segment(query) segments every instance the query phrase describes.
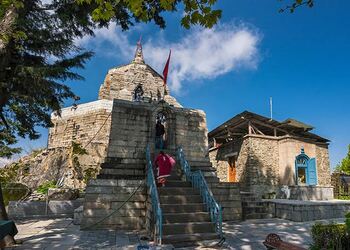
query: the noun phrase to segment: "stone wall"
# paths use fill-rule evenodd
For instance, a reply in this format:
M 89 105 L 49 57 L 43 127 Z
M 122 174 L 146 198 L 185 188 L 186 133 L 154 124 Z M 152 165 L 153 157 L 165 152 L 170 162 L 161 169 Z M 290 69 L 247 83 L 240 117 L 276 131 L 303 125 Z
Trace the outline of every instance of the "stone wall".
M 279 159 L 278 150 L 278 141 L 260 137 L 249 136 L 244 139 L 249 141 L 249 150 L 248 163 L 245 172 L 247 173 L 247 177 L 245 179 L 246 185 L 250 190 L 260 194 L 271 192 L 275 191 L 276 186 L 279 184 L 279 172 L 278 157 Z
M 318 185 L 325 186 L 331 186 L 331 172 L 330 168 L 329 155 L 328 146 L 326 145 L 317 145 L 316 150 L 316 163 L 318 178 Z
M 150 144 L 152 153 L 154 151 L 156 115 L 161 112 L 165 113 L 167 117 L 166 140 L 167 148 L 174 153 L 177 146 L 182 146 L 189 161 L 202 160 L 206 156 L 207 150 L 207 132 L 205 114 L 203 111 L 189 109 L 177 108 L 164 103 L 146 103 L 132 102 L 120 100 L 114 100 L 112 118 L 112 124 L 108 150 L 108 157 L 123 158 L 124 163 L 143 163 L 145 158 L 145 147 Z

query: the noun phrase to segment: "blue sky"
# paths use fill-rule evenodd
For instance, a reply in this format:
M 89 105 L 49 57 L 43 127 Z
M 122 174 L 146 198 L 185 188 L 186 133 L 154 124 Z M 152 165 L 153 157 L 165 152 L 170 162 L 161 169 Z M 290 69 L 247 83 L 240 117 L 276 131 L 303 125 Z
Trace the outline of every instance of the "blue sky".
M 87 79 L 82 82 L 69 83 L 77 95 L 81 97 L 81 103 L 96 100 L 99 87 L 103 81 L 108 69 L 131 61 L 135 44 L 141 34 L 144 42 L 145 61 L 161 72 L 171 46 L 173 58 L 170 63 L 170 84 L 174 95 L 183 106 L 205 110 L 207 117 L 209 131 L 241 111 L 247 110 L 269 116 L 269 97 L 273 96 L 274 108 L 274 119 L 283 120 L 291 117 L 312 125 L 317 128 L 313 131 L 331 140 L 330 147 L 330 158 L 332 168 L 345 156 L 350 139 L 350 113 L 349 108 L 350 76 L 349 72 L 350 44 L 350 19 L 348 15 L 350 3 L 344 0 L 334 1 L 327 0 L 317 1 L 314 8 L 300 8 L 294 14 L 278 13 L 278 9 L 284 4 L 279 1 L 243 0 L 227 1 L 219 0 L 217 6 L 223 10 L 223 16 L 218 26 L 213 31 L 206 31 L 196 27 L 190 30 L 183 29 L 180 25 L 181 12 L 166 16 L 167 29 L 161 30 L 152 23 L 137 25 L 129 31 L 124 32 L 112 25 L 109 30 L 98 30 L 96 38 L 85 38 L 77 43 L 87 48 L 95 50 L 96 54 L 80 73 Z M 21 140 L 20 144 L 27 148 L 34 148 L 47 145 L 47 130 L 39 129 L 44 134 L 38 141 Z M 222 53 L 227 50 L 233 53 Z M 66 105 L 71 105 L 69 100 Z

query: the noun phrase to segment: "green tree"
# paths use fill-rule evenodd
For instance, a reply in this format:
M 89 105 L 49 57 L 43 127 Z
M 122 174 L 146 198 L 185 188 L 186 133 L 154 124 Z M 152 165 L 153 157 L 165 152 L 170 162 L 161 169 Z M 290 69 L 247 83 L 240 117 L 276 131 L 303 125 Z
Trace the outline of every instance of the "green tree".
M 59 112 L 64 100 L 68 98 L 77 98 L 65 83 L 68 80 L 78 80 L 83 78 L 73 70 L 83 67 L 85 62 L 92 56 L 92 52 L 83 50 L 74 44 L 75 39 L 88 35 L 93 35 L 93 28 L 107 26 L 111 22 L 115 22 L 125 30 L 129 28 L 135 22 L 148 22 L 153 21 L 161 27 L 165 27 L 165 21 L 161 15 L 163 12 L 176 11 L 176 6 L 183 1 L 163 0 L 158 1 L 144 0 L 113 0 L 107 1 L 57 0 L 44 4 L 39 0 L 1 0 L 0 5 L 0 157 L 9 157 L 21 150 L 13 147 L 19 137 L 28 137 L 36 140 L 40 135 L 36 129 L 37 126 L 47 127 L 51 126 L 50 115 L 52 111 Z M 217 0 L 183 0 L 185 15 L 182 20 L 182 25 L 187 28 L 192 24 L 199 24 L 210 28 L 221 17 L 221 11 L 210 9 Z M 0 183 L 0 219 L 7 219 Z
M 337 165 L 335 170 L 338 172 L 343 172 L 347 174 L 350 174 L 350 143 L 348 146 L 348 150 L 347 154 L 338 165 Z

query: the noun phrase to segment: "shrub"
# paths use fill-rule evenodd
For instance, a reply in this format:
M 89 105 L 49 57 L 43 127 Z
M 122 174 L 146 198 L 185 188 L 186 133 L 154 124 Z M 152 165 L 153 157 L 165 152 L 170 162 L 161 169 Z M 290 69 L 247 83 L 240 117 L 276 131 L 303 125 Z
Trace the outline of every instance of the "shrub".
M 319 223 L 314 224 L 312 227 L 311 231 L 313 243 L 310 249 L 314 250 L 318 249 L 327 250 L 334 250 L 349 249 L 350 245 L 350 238 L 347 232 L 347 226 L 344 224 L 336 224 L 332 223 L 327 225 Z
M 21 183 L 6 183 L 6 184 L 2 186 L 2 192 L 5 205 L 6 206 L 8 205 L 9 201 L 15 201 L 19 200 L 30 193 L 30 189 L 25 185 Z
M 36 191 L 43 194 L 47 194 L 49 188 L 56 188 L 56 181 L 48 181 L 44 183 L 40 185 L 39 185 Z

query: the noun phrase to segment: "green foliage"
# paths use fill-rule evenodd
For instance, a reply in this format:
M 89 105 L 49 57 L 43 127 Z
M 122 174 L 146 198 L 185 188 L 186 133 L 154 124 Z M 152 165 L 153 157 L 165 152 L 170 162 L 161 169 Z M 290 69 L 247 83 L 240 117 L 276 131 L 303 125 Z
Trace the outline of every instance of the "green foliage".
M 0 182 L 2 183 L 6 183 L 15 182 L 18 172 L 20 169 L 25 167 L 25 165 L 19 162 L 17 163 L 13 163 L 8 166 L 4 167 L 5 168 L 0 168 Z
M 97 169 L 93 168 L 89 168 L 85 170 L 84 173 L 83 179 L 86 184 L 87 184 L 90 179 L 96 178 L 97 174 Z
M 48 181 L 44 183 L 40 185 L 39 185 L 36 191 L 43 194 L 47 194 L 49 188 L 56 188 L 56 181 Z
M 75 155 L 87 155 L 88 153 L 86 149 L 81 146 L 81 144 L 76 142 L 72 141 L 72 154 Z
M 10 200 L 11 201 L 15 201 L 20 199 L 26 196 L 30 193 L 30 189 L 25 185 L 21 183 L 8 183 L 2 186 L 2 192 L 4 200 L 5 206 L 7 206 Z
M 285 11 L 289 11 L 290 13 L 294 13 L 294 11 L 298 8 L 302 6 L 306 6 L 310 7 L 310 8 L 314 6 L 314 0 L 286 0 L 290 3 L 285 7 L 280 9 L 279 11 L 280 13 Z M 284 0 L 280 0 L 278 1 L 285 2 L 285 0 Z
M 313 243 L 310 249 L 314 250 L 323 249 L 332 250 L 349 249 L 346 247 L 350 246 L 350 238 L 347 232 L 347 226 L 344 224 L 333 224 L 335 223 L 324 225 L 326 224 L 317 223 L 312 226 L 311 232 L 313 241 Z
M 336 172 L 342 172 L 348 174 L 350 174 L 350 143 L 348 146 L 348 151 L 346 156 L 342 159 L 341 163 L 338 164 L 335 169 Z
M 345 216 L 346 220 L 345 221 L 346 228 L 348 235 L 350 232 L 350 212 L 348 212 Z
M 74 0 L 60 1 L 53 1 L 49 4 L 43 5 L 40 0 L 6 0 L 0 2 L 1 29 L 6 31 L 0 38 L 0 58 L 0 157 L 9 157 L 15 153 L 19 153 L 21 149 L 12 147 L 17 141 L 18 137 L 29 137 L 29 139 L 37 139 L 41 135 L 36 131 L 37 126 L 51 127 L 50 113 L 56 110 L 58 114 L 65 99 L 75 97 L 72 91 L 64 84 L 68 80 L 80 80 L 84 78 L 75 72 L 75 68 L 83 68 L 84 63 L 92 56 L 92 52 L 84 51 L 74 44 L 74 39 L 93 34 L 94 23 L 90 19 L 89 14 L 91 10 L 87 5 L 77 5 Z M 9 17 L 8 13 L 15 13 L 13 20 Z
M 163 12 L 172 12 L 177 11 L 177 7 L 180 6 L 185 11 L 181 21 L 182 26 L 188 29 L 192 25 L 197 24 L 209 28 L 213 27 L 213 25 L 217 23 L 221 16 L 222 11 L 213 8 L 217 0 L 161 0 L 157 1 L 143 0 L 126 0 L 122 1 L 118 0 L 108 0 L 104 1 L 98 0 L 77 0 L 78 4 L 86 4 L 93 8 L 91 15 L 93 20 L 102 26 L 111 21 L 116 21 L 124 30 L 129 28 L 130 25 L 133 25 L 133 19 L 136 22 L 148 22 L 153 21 L 163 29 L 165 26 L 165 21 L 162 16 Z

